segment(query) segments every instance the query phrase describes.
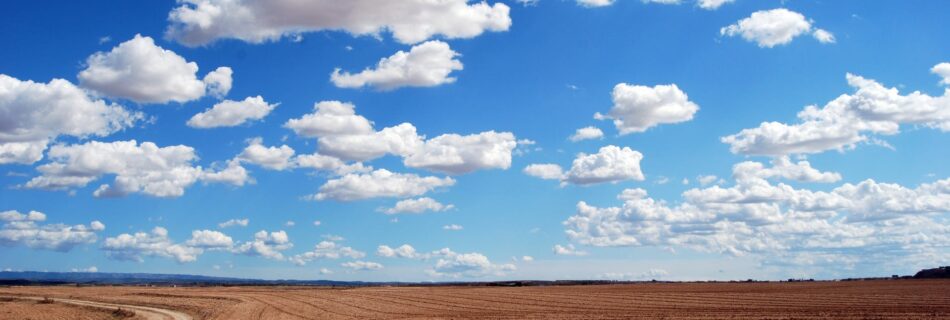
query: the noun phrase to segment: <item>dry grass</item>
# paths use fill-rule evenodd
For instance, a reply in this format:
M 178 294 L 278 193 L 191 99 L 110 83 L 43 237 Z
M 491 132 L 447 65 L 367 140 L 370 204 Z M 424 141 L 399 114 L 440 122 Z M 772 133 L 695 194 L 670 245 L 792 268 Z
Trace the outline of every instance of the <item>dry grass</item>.
M 617 285 L 539 287 L 375 287 L 346 289 L 314 287 L 227 287 L 193 288 L 91 287 L 29 287 L 0 289 L 0 295 L 48 296 L 159 307 L 187 312 L 200 319 L 510 319 L 840 319 L 950 319 L 950 280 L 904 280 L 897 281 L 814 282 L 792 283 L 652 283 Z

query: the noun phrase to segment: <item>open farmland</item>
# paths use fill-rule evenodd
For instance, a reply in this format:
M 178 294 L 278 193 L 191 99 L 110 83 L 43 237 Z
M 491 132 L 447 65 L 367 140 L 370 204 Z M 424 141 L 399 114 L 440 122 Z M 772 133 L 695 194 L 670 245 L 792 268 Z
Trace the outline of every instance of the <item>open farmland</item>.
M 950 280 L 885 280 L 878 281 L 774 283 L 655 283 L 577 286 L 509 287 L 374 287 L 344 288 L 312 287 L 200 287 L 178 288 L 114 287 L 80 287 L 64 286 L 0 288 L 0 296 L 43 297 L 66 300 L 91 301 L 117 305 L 141 306 L 180 312 L 197 319 L 523 319 L 719 319 L 727 318 L 754 319 L 950 319 Z M 11 319 L 10 314 L 30 314 L 32 319 L 60 319 L 67 308 L 81 310 L 82 319 L 116 319 L 115 315 L 92 308 L 57 302 L 49 304 L 4 298 L 0 302 L 3 312 L 0 318 Z

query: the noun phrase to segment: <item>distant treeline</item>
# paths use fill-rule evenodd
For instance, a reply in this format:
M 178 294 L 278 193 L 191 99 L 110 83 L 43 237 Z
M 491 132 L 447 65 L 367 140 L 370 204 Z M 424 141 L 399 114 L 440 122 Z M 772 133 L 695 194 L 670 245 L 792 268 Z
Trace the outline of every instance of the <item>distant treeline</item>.
M 529 280 L 478 282 L 373 282 L 317 280 L 266 280 L 172 274 L 58 272 L 6 272 L 0 272 L 0 286 L 54 285 L 110 285 L 153 286 L 312 286 L 335 287 L 396 286 L 494 286 L 507 287 L 540 286 L 593 285 L 628 284 L 638 283 L 671 282 L 654 280 L 646 281 L 586 280 L 559 280 L 551 281 Z M 836 281 L 851 281 L 897 279 L 923 279 L 950 278 L 950 266 L 920 270 L 913 276 L 902 276 L 894 275 L 890 277 L 849 278 Z M 696 282 L 770 282 L 750 279 L 741 281 L 693 281 Z M 787 282 L 810 282 L 814 279 L 788 279 Z

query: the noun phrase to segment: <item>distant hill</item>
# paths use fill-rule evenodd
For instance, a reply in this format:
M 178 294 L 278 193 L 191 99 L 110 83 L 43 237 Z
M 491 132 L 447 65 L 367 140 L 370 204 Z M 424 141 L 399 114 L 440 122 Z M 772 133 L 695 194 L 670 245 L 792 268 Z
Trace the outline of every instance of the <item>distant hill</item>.
M 86 284 L 101 284 L 124 285 L 144 284 L 163 285 L 291 285 L 350 286 L 364 286 L 373 284 L 365 282 L 319 280 L 267 280 L 218 277 L 195 275 L 169 274 L 134 273 L 45 272 L 26 271 L 22 272 L 11 272 L 5 271 L 0 273 L 0 284 L 15 285 L 42 284 L 63 284 L 67 283 Z
M 936 268 L 929 269 L 925 269 L 918 272 L 914 275 L 914 278 L 923 279 L 932 279 L 937 278 L 950 279 L 950 266 L 945 266 Z

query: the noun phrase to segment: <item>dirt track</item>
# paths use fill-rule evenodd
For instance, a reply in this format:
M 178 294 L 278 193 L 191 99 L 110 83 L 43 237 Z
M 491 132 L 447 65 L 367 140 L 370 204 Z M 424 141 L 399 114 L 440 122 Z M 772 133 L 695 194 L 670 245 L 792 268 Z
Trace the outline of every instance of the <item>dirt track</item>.
M 56 298 L 52 303 L 57 303 L 102 309 L 114 310 L 121 308 L 127 310 L 133 311 L 138 319 L 151 320 L 193 320 L 190 315 L 180 312 L 165 309 L 125 304 L 106 303 L 93 301 L 80 300 L 64 298 Z M 23 300 L 42 301 L 45 297 L 38 297 L 21 296 L 17 297 L 1 297 L 4 298 L 13 298 Z
M 811 283 L 691 283 L 540 287 L 380 287 L 358 288 L 272 287 L 161 288 L 122 287 L 28 287 L 0 289 L 0 295 L 24 295 L 99 301 L 114 304 L 147 306 L 180 311 L 199 319 L 524 319 L 715 319 L 732 318 L 755 319 L 950 319 L 950 280 L 907 280 L 902 281 L 815 282 Z

